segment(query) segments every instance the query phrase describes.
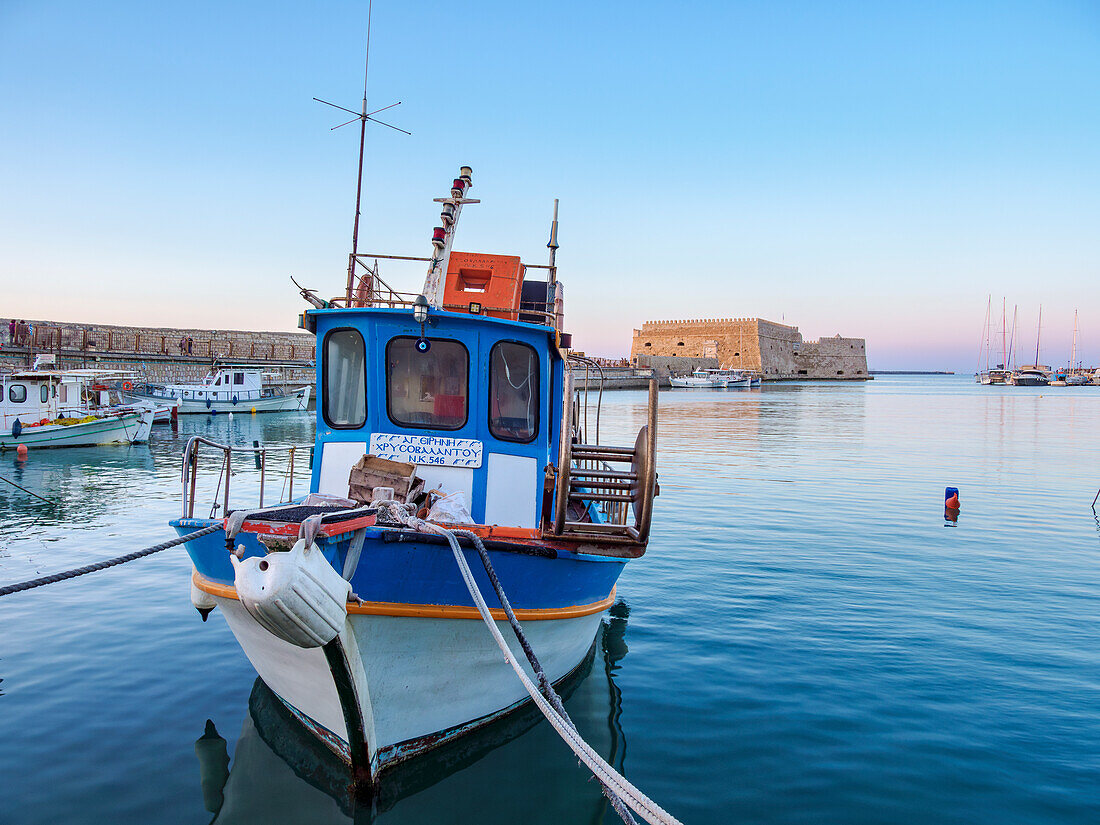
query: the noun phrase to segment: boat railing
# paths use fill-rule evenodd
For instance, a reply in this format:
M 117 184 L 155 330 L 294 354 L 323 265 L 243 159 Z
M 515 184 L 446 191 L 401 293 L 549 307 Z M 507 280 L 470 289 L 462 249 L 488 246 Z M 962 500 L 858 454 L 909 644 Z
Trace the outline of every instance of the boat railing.
M 303 475 L 301 468 L 306 466 L 306 475 L 310 473 L 309 447 L 297 445 L 271 447 L 258 445 L 250 446 L 222 444 L 200 436 L 191 436 L 183 450 L 181 471 L 182 493 L 182 517 L 193 518 L 196 503 L 201 446 L 209 448 L 208 453 L 221 454 L 219 473 L 208 517 L 214 518 L 220 509 L 223 516 L 230 510 L 230 483 L 235 471 L 233 461 L 235 453 L 239 458 L 252 457 L 254 469 L 259 472 L 258 506 L 263 507 L 268 478 L 272 476 L 280 483 L 280 501 L 293 501 L 297 467 L 299 475 Z M 269 467 L 269 456 L 279 456 L 273 467 Z M 301 454 L 306 452 L 306 459 L 302 461 Z
M 412 308 L 419 293 L 396 291 L 380 275 L 379 259 L 418 262 L 432 262 L 429 257 L 368 253 L 349 255 L 349 280 L 346 295 L 329 299 L 328 305 L 334 307 L 360 308 L 365 307 Z M 558 319 L 553 298 L 542 301 L 521 301 L 517 307 L 483 307 L 481 312 L 516 312 L 520 320 L 558 328 Z M 549 269 L 545 265 L 523 264 L 524 269 Z M 444 305 L 443 309 L 466 310 L 465 306 Z M 373 260 L 373 267 L 367 260 Z
M 646 423 L 640 430 L 633 447 L 620 447 L 587 442 L 581 406 L 573 387 L 573 371 L 566 370 L 558 462 L 555 471 L 553 516 L 548 529 L 552 535 L 587 539 L 594 542 L 621 543 L 644 546 L 648 540 L 652 514 L 653 498 L 657 495 L 656 472 L 656 447 L 658 387 L 655 377 L 650 379 Z M 595 518 L 588 508 L 596 508 L 599 518 Z

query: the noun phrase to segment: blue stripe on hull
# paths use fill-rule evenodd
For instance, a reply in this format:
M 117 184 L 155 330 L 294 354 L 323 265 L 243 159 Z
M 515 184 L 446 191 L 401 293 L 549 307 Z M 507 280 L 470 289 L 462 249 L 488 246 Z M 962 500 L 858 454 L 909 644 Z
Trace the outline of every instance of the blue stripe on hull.
M 412 604 L 474 606 L 447 544 L 387 541 L 383 537 L 387 531 L 369 527 L 358 567 L 351 581 L 354 593 L 364 601 Z M 546 609 L 591 604 L 606 598 L 620 575 L 626 560 L 612 557 L 586 556 L 545 548 L 555 556 L 489 549 L 490 558 L 512 606 L 518 609 Z M 187 543 L 186 548 L 201 576 L 231 586 L 234 578 L 223 533 L 215 533 Z M 490 607 L 500 607 L 476 550 L 467 549 L 467 560 Z M 321 547 L 336 570 L 341 570 L 351 540 L 349 533 Z M 234 545 L 245 545 L 245 556 L 262 556 L 267 552 L 252 533 L 240 533 Z M 182 519 L 171 522 L 181 536 L 219 521 L 206 519 Z

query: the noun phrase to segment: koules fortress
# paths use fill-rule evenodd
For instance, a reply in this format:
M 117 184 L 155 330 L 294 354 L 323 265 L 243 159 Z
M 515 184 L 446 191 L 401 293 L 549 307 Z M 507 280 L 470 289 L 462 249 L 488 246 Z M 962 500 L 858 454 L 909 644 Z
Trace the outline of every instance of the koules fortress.
M 717 319 L 650 321 L 634 331 L 630 358 L 638 365 L 676 372 L 690 372 L 688 360 L 677 363 L 674 359 L 715 359 L 721 368 L 740 368 L 757 371 L 767 380 L 815 379 L 869 380 L 864 339 L 838 336 L 805 342 L 798 328 L 757 318 L 726 318 Z

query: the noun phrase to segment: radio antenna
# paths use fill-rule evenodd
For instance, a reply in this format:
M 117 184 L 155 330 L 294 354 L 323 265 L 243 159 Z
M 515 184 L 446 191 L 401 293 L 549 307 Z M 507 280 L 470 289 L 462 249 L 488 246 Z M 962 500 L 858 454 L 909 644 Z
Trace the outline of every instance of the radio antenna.
M 373 0 L 368 3 L 368 13 L 366 43 L 366 52 L 364 64 L 364 86 L 360 112 L 358 112 L 316 97 L 312 98 L 316 101 L 356 116 L 331 128 L 332 131 L 359 120 L 361 126 L 356 194 L 355 214 L 353 224 L 352 250 L 349 259 L 346 299 L 347 305 L 351 305 L 353 291 L 355 287 L 355 273 L 357 262 L 357 257 L 365 145 L 365 129 L 368 121 L 382 125 L 408 135 L 412 133 L 374 117 L 379 113 L 400 105 L 400 101 L 373 111 L 368 112 L 367 96 L 368 92 L 370 36 Z

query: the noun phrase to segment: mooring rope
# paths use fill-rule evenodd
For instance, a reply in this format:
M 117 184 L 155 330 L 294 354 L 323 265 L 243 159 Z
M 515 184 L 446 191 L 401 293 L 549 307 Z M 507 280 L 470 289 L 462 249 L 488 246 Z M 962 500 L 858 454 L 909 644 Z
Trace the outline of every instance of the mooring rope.
M 512 652 L 496 624 L 475 580 L 454 532 L 434 524 L 417 519 L 410 519 L 410 525 L 421 531 L 442 535 L 448 540 L 465 583 L 478 611 L 505 658 L 538 708 L 573 752 L 592 772 L 595 777 L 616 796 L 651 825 L 680 825 L 679 821 L 650 799 L 621 775 L 585 742 L 571 722 L 560 714 L 529 678 Z
M 0 588 L 0 597 L 77 577 L 138 559 L 193 540 L 223 529 L 222 524 L 218 523 L 178 538 L 112 559 L 106 560 L 78 568 L 6 586 Z
M 576 730 L 575 726 L 564 707 L 560 697 L 551 684 L 518 621 L 495 572 L 482 539 L 476 533 L 466 530 L 453 530 L 456 536 L 465 537 L 471 540 L 480 557 L 486 572 L 516 637 L 538 680 L 542 693 L 565 722 Z M 636 825 L 636 821 L 630 811 L 617 794 L 607 785 L 601 781 L 601 787 L 610 804 L 626 825 Z

